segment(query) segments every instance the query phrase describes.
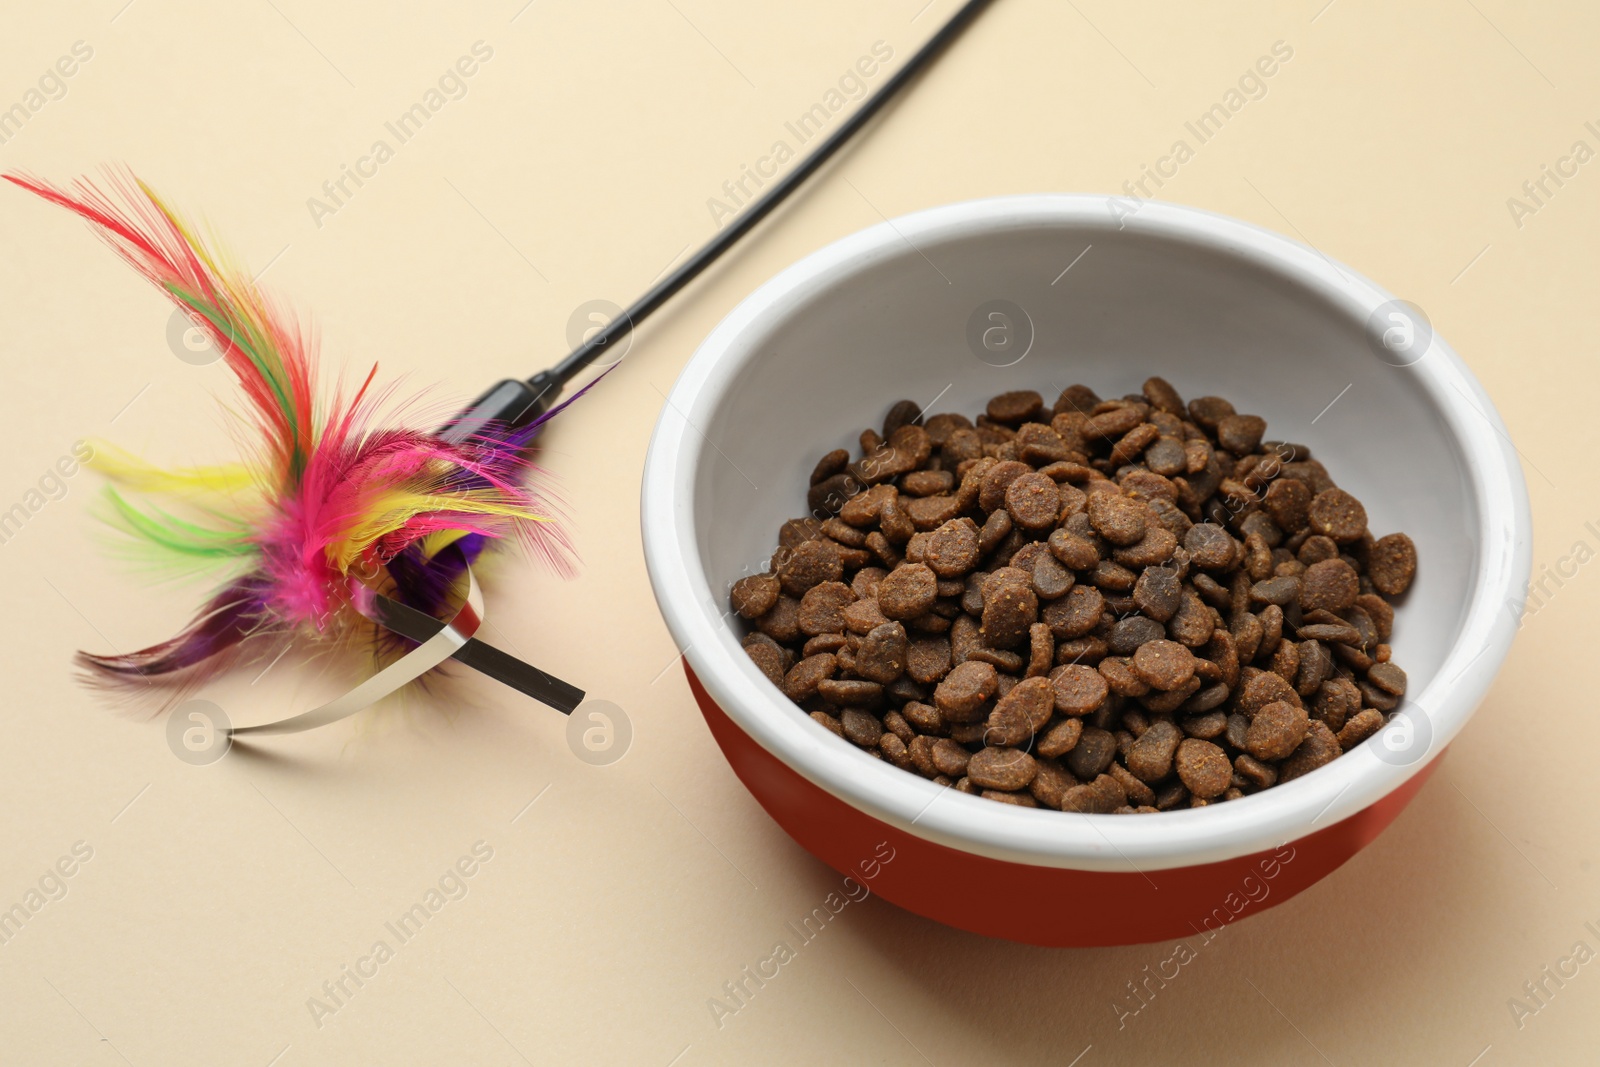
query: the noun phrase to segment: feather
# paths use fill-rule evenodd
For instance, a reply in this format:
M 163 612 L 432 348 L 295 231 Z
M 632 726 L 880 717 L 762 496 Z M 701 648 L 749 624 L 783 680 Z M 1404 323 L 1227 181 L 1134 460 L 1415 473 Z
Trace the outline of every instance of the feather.
M 97 449 L 98 467 L 109 478 L 108 499 L 114 524 L 164 558 L 226 571 L 224 583 L 181 632 L 140 652 L 110 656 L 80 653 L 79 662 L 103 680 L 140 680 L 203 668 L 256 634 L 340 638 L 372 629 L 351 601 L 368 584 L 417 609 L 436 615 L 447 605 L 464 568 L 489 546 L 516 537 L 563 571 L 570 566 L 571 546 L 558 523 L 559 509 L 531 485 L 527 445 L 554 410 L 524 429 L 487 428 L 459 446 L 431 432 L 377 425 L 392 390 L 376 388 L 376 364 L 355 390 L 318 398 L 315 336 L 197 236 L 196 230 L 129 172 L 109 171 L 105 191 L 81 178 L 69 190 L 13 173 L 7 180 L 84 218 L 113 249 L 194 319 L 219 351 L 247 399 L 252 445 L 236 464 L 165 471 L 105 445 Z M 141 495 L 131 501 L 115 487 Z

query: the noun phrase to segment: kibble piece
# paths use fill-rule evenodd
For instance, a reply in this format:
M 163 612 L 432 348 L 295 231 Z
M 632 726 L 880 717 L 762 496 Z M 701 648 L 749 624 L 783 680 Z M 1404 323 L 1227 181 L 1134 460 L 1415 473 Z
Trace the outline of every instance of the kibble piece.
M 846 627 L 844 610 L 857 599 L 850 587 L 839 581 L 826 581 L 810 587 L 801 599 L 798 614 L 798 624 L 801 632 L 809 636 L 843 632 Z
M 748 576 L 735 582 L 730 592 L 730 601 L 736 612 L 744 619 L 754 619 L 766 613 L 777 601 L 780 591 L 780 584 L 776 575 L 765 574 Z
M 1223 527 L 1212 523 L 1198 523 L 1190 528 L 1184 538 L 1184 546 L 1194 566 L 1210 570 L 1220 570 L 1233 566 L 1237 553 L 1236 542 Z
M 744 645 L 745 652 L 768 679 L 781 689 L 785 687 L 784 653 L 782 648 L 769 638 L 759 642 L 747 641 Z
M 887 685 L 901 676 L 905 671 L 908 654 L 908 641 L 905 629 L 899 622 L 889 622 L 876 627 L 865 636 L 855 654 L 855 672 L 865 679 Z
M 1175 690 L 1183 686 L 1193 678 L 1196 667 L 1195 658 L 1188 648 L 1174 641 L 1162 639 L 1141 644 L 1133 656 L 1131 665 L 1134 672 L 1148 685 L 1164 691 Z
M 1245 748 L 1254 757 L 1263 761 L 1274 761 L 1284 759 L 1294 752 L 1306 735 L 1310 721 L 1304 709 L 1278 700 L 1259 709 L 1251 721 L 1246 733 Z
M 998 685 L 998 674 L 993 665 L 979 660 L 969 660 L 954 667 L 938 685 L 934 695 L 934 703 L 944 717 L 954 722 L 976 722 L 982 718 L 981 711 L 984 705 L 996 692 Z
M 1260 444 L 1262 436 L 1266 429 L 1266 421 L 1257 416 L 1236 414 L 1224 416 L 1217 421 L 1216 432 L 1219 444 L 1233 454 L 1241 456 L 1254 452 Z
M 839 715 L 845 737 L 853 743 L 865 748 L 877 745 L 883 733 L 882 725 L 876 717 L 867 712 L 852 708 L 847 708 Z
M 866 706 L 878 703 L 883 698 L 883 686 L 877 683 L 863 680 L 830 678 L 817 682 L 817 694 L 829 703 L 838 706 Z
M 1054 707 L 1065 716 L 1083 716 L 1091 714 L 1103 704 L 1109 693 L 1109 687 L 1105 677 L 1094 668 L 1080 664 L 1068 664 L 1055 669 L 1050 678 L 1053 689 Z
M 1342 729 L 1337 732 L 1337 739 L 1342 749 L 1348 751 L 1361 743 L 1381 729 L 1385 722 L 1384 714 L 1370 707 L 1362 710 L 1348 720 Z
M 1109 731 L 1091 726 L 1085 726 L 1077 743 L 1065 758 L 1068 768 L 1079 780 L 1088 780 L 1105 771 L 1117 755 L 1117 739 Z
M 1015 746 L 1024 743 L 1048 722 L 1054 709 L 1054 689 L 1048 678 L 1036 677 L 1020 681 L 998 700 L 988 719 L 989 731 L 985 738 L 989 745 Z
M 937 597 L 937 575 L 924 563 L 903 563 L 890 572 L 879 584 L 876 597 L 879 609 L 887 619 L 905 620 L 923 615 L 933 607 Z
M 1101 593 L 1091 586 L 1079 584 L 1063 597 L 1048 603 L 1044 609 L 1042 618 L 1058 640 L 1080 637 L 1089 633 L 1098 624 L 1105 609 L 1105 601 Z
M 954 778 L 965 776 L 971 755 L 964 747 L 947 738 L 939 738 L 933 742 L 931 754 L 934 766 L 939 773 Z
M 946 522 L 928 536 L 924 562 L 938 577 L 949 578 L 963 576 L 977 565 L 979 557 L 979 530 L 971 518 L 958 518 Z
M 1409 537 L 1401 532 L 1379 538 L 1369 551 L 1367 561 L 1368 575 L 1379 593 L 1392 597 L 1400 596 L 1408 589 L 1417 568 L 1417 555 L 1415 545 Z
M 1191 419 L 1207 432 L 1215 433 L 1222 418 L 1235 414 L 1234 406 L 1224 398 L 1207 396 L 1190 401 L 1188 411 Z
M 1100 562 L 1099 550 L 1094 543 L 1087 538 L 1072 534 L 1063 526 L 1052 533 L 1047 542 L 1049 550 L 1063 565 L 1072 570 L 1080 571 L 1092 568 Z
M 1036 749 L 1042 757 L 1059 758 L 1072 750 L 1080 739 L 1084 727 L 1082 718 L 1068 718 L 1051 726 L 1037 740 Z
M 1263 498 L 1263 506 L 1279 529 L 1286 531 L 1298 531 L 1308 524 L 1311 493 L 1305 483 L 1291 478 L 1279 478 L 1269 486 Z
M 1360 591 L 1359 578 L 1355 570 L 1343 559 L 1335 558 L 1311 564 L 1300 578 L 1300 606 L 1306 611 L 1323 610 L 1338 613 L 1352 607 Z
M 1392 662 L 1374 663 L 1367 671 L 1367 679 L 1375 686 L 1383 691 L 1396 697 L 1403 696 L 1406 690 L 1407 678 L 1405 671 Z
M 814 486 L 845 470 L 849 463 L 850 453 L 844 449 L 836 449 L 825 454 L 816 465 L 810 477 L 809 485 Z
M 1147 513 L 1145 507 L 1139 502 L 1118 493 L 1101 492 L 1089 496 L 1086 503 L 1087 518 L 1094 530 L 1108 541 L 1116 545 L 1130 545 L 1142 539 L 1146 529 Z
M 1107 814 L 1115 812 L 1126 805 L 1127 797 L 1124 787 L 1114 778 L 1106 774 L 1100 774 L 1089 783 L 1068 788 L 1062 795 L 1061 806 L 1062 811 L 1092 814 Z
M 1324 765 L 1343 753 L 1337 738 L 1324 722 L 1313 720 L 1310 725 L 1305 738 L 1293 754 L 1279 766 L 1279 783 L 1290 781 Z
M 1187 466 L 1187 453 L 1183 442 L 1175 437 L 1160 435 L 1145 451 L 1144 456 L 1146 464 L 1151 471 L 1169 477 L 1185 473 Z
M 1004 498 L 1005 509 L 1016 524 L 1029 531 L 1041 531 L 1053 528 L 1061 505 L 1060 495 L 1055 482 L 1047 476 L 1036 472 L 1029 472 L 1014 478 L 1006 488 Z
M 1277 772 L 1275 768 L 1259 761 L 1250 755 L 1241 753 L 1234 759 L 1234 767 L 1236 774 L 1244 779 L 1246 783 L 1258 789 L 1267 788 L 1275 784 L 1277 780 Z
M 972 755 L 967 765 L 966 775 L 974 785 L 983 788 L 1012 791 L 1024 788 L 1031 782 L 1037 772 L 1037 764 L 1034 757 L 1021 750 L 1001 747 L 987 747 Z
M 1165 623 L 1172 618 L 1182 603 L 1183 586 L 1176 569 L 1171 567 L 1158 566 L 1145 569 L 1136 582 L 1133 593 L 1134 601 L 1144 615 L 1157 623 Z
M 1231 785 L 1233 769 L 1224 751 L 1213 743 L 1195 738 L 1186 738 L 1179 744 L 1174 761 L 1178 777 L 1190 794 L 1203 799 L 1219 796 Z
M 825 540 L 816 539 L 803 542 L 791 551 L 778 569 L 778 576 L 783 592 L 797 598 L 821 582 L 838 581 L 843 575 L 843 565 L 837 546 Z
M 816 693 L 820 682 L 833 676 L 836 669 L 836 657 L 829 653 L 820 653 L 801 660 L 789 670 L 782 683 L 785 694 L 797 703 L 802 702 Z
M 1166 638 L 1166 631 L 1160 623 L 1141 615 L 1132 615 L 1118 621 L 1106 636 L 1108 651 L 1117 656 L 1131 656 L 1143 645 L 1151 641 L 1160 640 Z
M 1043 399 L 1037 392 L 1030 390 L 1020 390 L 1000 394 L 989 401 L 986 412 L 989 418 L 997 422 L 1011 424 L 1019 424 L 1035 419 L 1043 410 Z
M 935 684 L 947 674 L 952 666 L 952 648 L 950 639 L 945 635 L 920 636 L 909 643 L 906 659 L 906 673 L 916 682 L 923 685 Z
M 801 633 L 798 620 L 800 600 L 790 596 L 780 596 L 772 608 L 753 622 L 760 632 L 780 643 L 795 640 Z
M 1344 544 L 1360 540 L 1367 530 L 1367 518 L 1365 510 L 1360 501 L 1342 489 L 1330 488 L 1315 494 L 1309 509 L 1309 525 L 1315 532 L 1328 537 L 1337 543 Z
M 1076 580 L 1072 572 L 1065 568 L 1053 554 L 1046 552 L 1036 556 L 1032 569 L 1032 583 L 1034 591 L 1040 599 L 1052 600 L 1063 596 L 1071 590 Z
M 1136 777 L 1145 782 L 1154 782 L 1164 778 L 1172 771 L 1174 757 L 1184 733 L 1170 721 L 1160 720 L 1150 725 L 1131 745 L 1126 759 L 1127 769 Z
M 1025 572 L 1010 568 L 1004 568 L 991 575 L 985 584 L 981 625 L 984 642 L 991 648 L 1006 649 L 1022 643 L 1028 636 L 1029 630 L 1038 617 L 1038 599 Z

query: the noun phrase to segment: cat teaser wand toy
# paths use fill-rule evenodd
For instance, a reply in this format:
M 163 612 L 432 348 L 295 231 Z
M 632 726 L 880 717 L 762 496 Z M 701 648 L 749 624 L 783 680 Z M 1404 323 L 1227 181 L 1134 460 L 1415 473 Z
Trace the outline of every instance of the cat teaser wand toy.
M 990 0 L 969 0 L 885 84 L 800 164 L 680 267 L 558 364 L 527 380 L 502 380 L 435 432 L 377 425 L 393 388 L 375 386 L 376 364 L 355 390 L 319 395 L 315 339 L 239 270 L 224 261 L 148 187 L 125 171 L 109 171 L 107 193 L 82 178 L 68 190 L 24 175 L 6 173 L 7 180 L 86 219 L 112 248 L 189 315 L 220 353 L 244 393 L 253 440 L 238 464 L 165 471 L 113 450 L 95 461 L 111 482 L 106 491 L 115 523 L 169 560 L 227 573 L 222 586 L 178 634 L 138 652 L 103 655 L 80 652 L 76 661 L 101 683 L 204 682 L 245 645 L 308 638 L 331 645 L 374 644 L 383 666 L 362 684 L 327 704 L 285 719 L 230 730 L 231 734 L 299 732 L 346 718 L 453 658 L 567 714 L 579 705 L 583 691 L 475 638 L 485 611 L 472 566 L 487 548 L 513 538 L 562 571 L 570 566 L 571 546 L 536 486 L 528 447 L 543 425 L 599 381 L 604 372 L 562 403 L 553 403 L 570 381 L 707 268 L 822 166 L 983 10 Z M 117 486 L 142 494 L 136 505 Z

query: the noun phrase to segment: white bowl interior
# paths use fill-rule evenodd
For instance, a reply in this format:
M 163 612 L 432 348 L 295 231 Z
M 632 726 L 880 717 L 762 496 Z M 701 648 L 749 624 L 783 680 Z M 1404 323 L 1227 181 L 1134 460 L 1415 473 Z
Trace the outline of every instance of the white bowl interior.
M 1509 642 L 1509 629 L 1485 615 L 1527 571 L 1526 493 L 1496 414 L 1463 366 L 1437 338 L 1418 363 L 1398 368 L 1374 353 L 1364 324 L 1388 294 L 1304 247 L 1229 219 L 1153 204 L 1121 226 L 1099 197 L 1032 197 L 937 209 L 856 235 L 800 263 L 750 298 L 709 338 L 681 378 L 652 448 L 645 493 L 647 553 L 665 615 L 715 696 L 760 740 L 824 787 L 898 823 L 933 786 L 828 738 L 754 669 L 737 646 L 743 624 L 726 611 L 726 590 L 740 576 L 765 570 L 782 521 L 806 514 L 806 476 L 827 449 L 849 447 L 900 398 L 972 416 L 997 392 L 1031 387 L 1051 402 L 1064 386 L 1080 381 L 1107 397 L 1137 392 L 1148 375 L 1164 376 L 1187 398 L 1215 394 L 1268 421 L 1268 438 L 1303 443 L 1366 508 L 1375 535 L 1402 530 L 1416 541 L 1421 567 L 1397 614 L 1393 650 L 1443 743 L 1466 720 Z M 1140 817 L 1098 817 L 1094 837 L 1061 814 L 1013 809 L 952 793 L 916 831 L 989 854 L 1073 866 L 1171 865 L 1233 854 L 1297 824 L 1284 803 L 1294 789 L 1308 806 L 1339 779 L 1368 779 L 1329 814 L 1348 814 L 1413 773 L 1351 754 L 1298 782 L 1210 809 Z M 975 355 L 967 329 L 975 308 L 998 298 L 1019 306 L 1031 322 L 1033 345 L 1018 363 L 998 368 Z M 661 572 L 683 570 L 700 610 L 677 603 L 684 587 Z M 1187 849 L 1155 824 L 1183 821 Z M 981 820 L 1007 823 L 998 845 Z M 1216 840 L 1196 843 L 1192 831 L 1214 829 Z M 1486 661 L 1470 679 L 1468 654 Z M 1449 696 L 1432 685 L 1449 672 Z M 677 528 L 664 538 L 654 518 Z

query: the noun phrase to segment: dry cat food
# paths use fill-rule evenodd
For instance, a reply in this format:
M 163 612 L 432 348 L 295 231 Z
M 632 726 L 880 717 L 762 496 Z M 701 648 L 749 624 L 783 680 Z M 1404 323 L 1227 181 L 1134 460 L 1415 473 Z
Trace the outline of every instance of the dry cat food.
M 1390 659 L 1391 599 L 1406 592 L 1418 565 L 1415 545 L 1400 532 L 1373 539 L 1361 501 L 1339 487 L 1304 446 L 1265 441 L 1266 422 L 1215 396 L 1184 403 L 1170 383 L 1151 377 L 1140 394 L 1104 401 L 1084 385 L 1070 386 L 1049 409 L 1036 391 L 1002 393 L 977 420 L 946 413 L 926 417 L 908 400 L 893 405 L 882 428 L 861 433 L 861 459 L 842 449 L 824 455 L 809 479 L 810 516 L 784 523 L 770 571 L 734 582 L 731 606 L 753 626 L 743 645 L 759 668 L 822 727 L 899 768 L 998 802 L 1092 813 L 1154 812 L 1236 799 L 1313 771 L 1376 733 L 1405 692 L 1407 675 Z

